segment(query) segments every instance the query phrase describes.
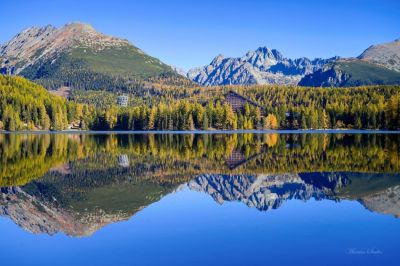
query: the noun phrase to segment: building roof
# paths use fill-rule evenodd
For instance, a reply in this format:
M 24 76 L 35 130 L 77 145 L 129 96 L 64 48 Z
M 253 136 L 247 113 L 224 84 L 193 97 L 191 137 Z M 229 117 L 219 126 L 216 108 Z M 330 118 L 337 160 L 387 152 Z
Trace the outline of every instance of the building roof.
M 229 94 L 233 94 L 237 97 L 241 98 L 249 103 L 262 109 L 264 109 L 263 107 L 254 101 L 244 96 L 240 95 L 241 94 L 234 92 L 236 91 L 229 90 L 231 91 L 228 91 L 225 95 L 225 96 Z

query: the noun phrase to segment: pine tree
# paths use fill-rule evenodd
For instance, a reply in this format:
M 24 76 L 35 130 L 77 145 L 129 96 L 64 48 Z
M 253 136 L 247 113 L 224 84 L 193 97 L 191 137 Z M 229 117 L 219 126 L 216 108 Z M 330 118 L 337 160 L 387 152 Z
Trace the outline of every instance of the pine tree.
M 322 119 L 321 123 L 322 121 L 321 125 L 323 129 L 328 129 L 329 127 L 329 119 L 327 114 L 325 110 L 323 110 L 322 113 Z
M 203 122 L 202 129 L 205 130 L 209 129 L 209 124 L 207 112 L 204 112 L 203 115 L 203 120 L 202 118 Z
M 147 129 L 152 130 L 156 129 L 155 128 L 155 123 L 156 119 L 157 111 L 156 107 L 152 107 L 150 112 L 148 120 Z
M 224 123 L 223 129 L 236 129 L 237 127 L 237 119 L 235 114 L 231 106 L 227 104 L 224 104 L 224 115 L 225 125 Z
M 19 130 L 20 128 L 21 122 L 18 114 L 14 111 L 12 107 L 8 105 L 5 109 L 3 115 L 3 119 L 4 129 L 8 131 L 12 131 Z
M 268 129 L 267 117 L 266 119 L 266 117 L 262 117 L 262 128 L 264 129 Z
M 194 122 L 192 114 L 190 113 L 188 116 L 187 121 L 186 119 L 186 124 L 184 129 L 187 130 L 193 130 L 195 129 L 194 124 Z
M 256 127 L 259 128 L 261 127 L 261 111 L 259 107 L 256 107 L 254 113 L 255 113 L 255 117 L 254 118 Z
M 278 128 L 278 122 L 276 116 L 272 114 L 268 114 L 266 118 L 266 125 L 265 125 L 267 129 L 274 129 Z
M 354 126 L 356 129 L 360 129 L 362 128 L 362 124 L 361 119 L 359 115 L 357 115 L 355 119 Z
M 394 95 L 389 98 L 385 111 L 386 123 L 386 127 L 392 129 L 396 129 L 400 127 L 400 98 L 398 95 Z
M 301 114 L 301 119 L 300 128 L 305 129 L 307 129 L 307 124 L 305 114 L 303 111 Z
M 315 110 L 311 110 L 310 119 L 310 128 L 314 129 L 319 128 L 318 117 L 318 112 Z

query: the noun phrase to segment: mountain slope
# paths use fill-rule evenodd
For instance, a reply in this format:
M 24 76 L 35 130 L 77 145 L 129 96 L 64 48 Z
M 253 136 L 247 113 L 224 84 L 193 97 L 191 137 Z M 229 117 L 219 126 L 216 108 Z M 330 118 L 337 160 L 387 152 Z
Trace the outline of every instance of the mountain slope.
M 77 118 L 74 114 L 76 105 L 50 93 L 44 88 L 21 77 L 15 77 L 0 74 L 0 130 L 4 129 L 9 131 L 22 130 L 32 130 L 37 129 L 46 130 L 50 129 L 59 130 L 67 128 L 69 122 L 75 121 Z M 69 116 L 70 121 L 67 120 Z
M 7 74 L 17 74 L 38 82 L 49 88 L 57 88 L 63 86 L 69 86 L 82 89 L 128 89 L 145 80 L 169 77 L 181 78 L 172 68 L 159 60 L 146 54 L 126 40 L 105 35 L 94 30 L 91 25 L 80 23 L 70 23 L 58 29 L 52 26 L 41 27 L 32 27 L 21 32 L 0 48 L 0 72 Z
M 313 73 L 306 75 L 299 83 L 300 86 L 308 86 L 337 87 L 369 85 L 389 85 L 400 84 L 400 41 L 396 39 L 396 41 L 379 45 L 372 46 L 366 50 L 357 58 L 341 59 L 326 65 Z
M 358 58 L 362 60 L 381 65 L 392 70 L 400 71 L 400 39 L 395 40 L 395 41 L 377 45 L 372 46 L 365 50 Z
M 338 58 L 324 59 L 318 59 L 311 60 L 307 58 L 289 59 L 284 57 L 279 51 L 265 47 L 261 47 L 254 51 L 249 51 L 245 56 L 238 58 L 225 58 L 221 55 L 216 56 L 209 65 L 202 67 L 189 70 L 187 77 L 192 80 L 202 85 L 210 86 L 215 85 L 244 84 L 242 85 L 259 84 L 275 84 L 296 85 L 305 74 L 311 73 L 320 68 L 327 63 L 333 61 Z
M 400 72 L 394 71 L 379 65 L 361 60 L 354 59 L 352 60 L 340 60 L 326 65 L 321 69 L 311 74 L 305 76 L 299 83 L 300 86 L 329 87 L 344 87 L 368 85 L 385 85 L 400 84 Z

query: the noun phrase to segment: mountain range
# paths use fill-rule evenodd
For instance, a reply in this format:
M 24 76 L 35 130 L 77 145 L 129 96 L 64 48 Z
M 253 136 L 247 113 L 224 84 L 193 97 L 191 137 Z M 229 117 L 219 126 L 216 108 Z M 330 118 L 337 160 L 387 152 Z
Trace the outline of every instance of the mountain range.
M 225 85 L 279 84 L 280 85 L 293 85 L 323 87 L 336 87 L 382 84 L 400 84 L 400 40 L 369 47 L 361 55 L 356 58 L 341 58 L 337 56 L 327 59 L 316 58 L 312 60 L 304 57 L 292 60 L 285 57 L 277 50 L 264 47 L 260 47 L 254 51 L 250 51 L 242 57 L 234 58 L 225 58 L 221 55 L 216 56 L 209 65 L 189 70 L 187 74 L 188 78 L 204 86 Z
M 260 47 L 254 51 L 250 51 L 242 57 L 236 58 L 224 58 L 221 54 L 214 58 L 210 64 L 204 67 L 196 68 L 188 71 L 187 77 L 192 80 L 204 86 L 221 85 L 240 85 L 263 84 L 273 84 L 296 85 L 304 76 L 322 68 L 325 64 L 336 61 L 337 57 L 326 59 L 317 58 L 313 60 L 304 57 L 292 60 L 284 57 L 280 52 L 275 49 L 271 49 L 267 47 Z
M 31 27 L 19 33 L 8 42 L 0 46 L 0 74 L 21 75 L 44 86 L 49 89 L 58 89 L 62 87 L 67 87 L 75 89 L 136 91 L 148 85 L 157 84 L 186 85 L 194 82 L 204 86 L 227 85 L 242 85 L 265 84 L 335 87 L 381 84 L 400 84 L 400 40 L 368 47 L 360 56 L 353 58 L 341 58 L 337 56 L 326 59 L 319 58 L 311 59 L 304 57 L 293 59 L 286 58 L 278 50 L 262 47 L 236 58 L 226 58 L 221 55 L 216 56 L 209 65 L 192 69 L 186 73 L 177 67 L 167 65 L 158 59 L 147 54 L 132 44 L 128 40 L 106 35 L 95 30 L 91 25 L 83 23 L 70 23 L 58 28 L 50 25 L 43 27 Z

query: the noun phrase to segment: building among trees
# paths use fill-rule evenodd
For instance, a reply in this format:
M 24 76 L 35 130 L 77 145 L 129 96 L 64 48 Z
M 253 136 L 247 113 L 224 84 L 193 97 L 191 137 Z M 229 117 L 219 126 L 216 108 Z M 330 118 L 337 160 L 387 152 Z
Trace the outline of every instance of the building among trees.
M 120 106 L 124 107 L 128 106 L 129 98 L 127 95 L 120 95 L 122 96 L 118 96 L 117 100 L 117 104 Z
M 229 91 L 225 96 L 225 102 L 229 104 L 232 108 L 234 112 L 238 112 L 243 111 L 246 104 L 246 103 L 250 105 L 255 107 L 259 107 L 262 111 L 264 109 L 258 104 L 250 99 L 247 98 L 233 91 Z

